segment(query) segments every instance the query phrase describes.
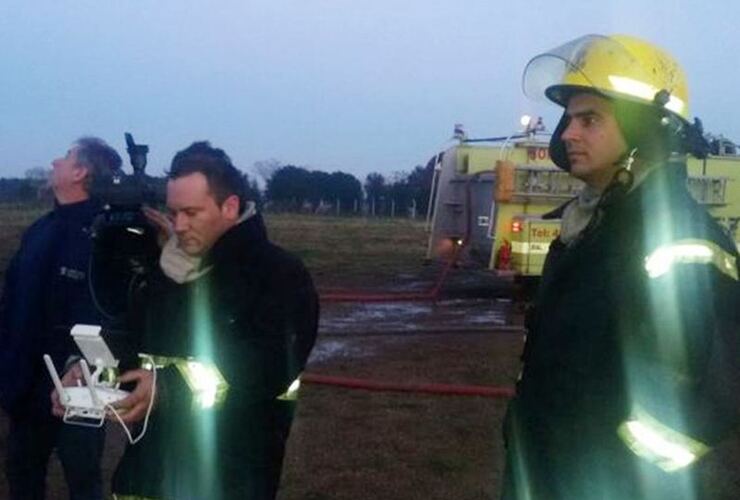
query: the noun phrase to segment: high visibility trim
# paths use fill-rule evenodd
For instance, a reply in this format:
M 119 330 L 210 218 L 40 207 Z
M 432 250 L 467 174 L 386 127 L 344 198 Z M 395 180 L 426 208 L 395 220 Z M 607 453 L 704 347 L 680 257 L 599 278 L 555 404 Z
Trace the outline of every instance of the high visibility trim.
M 289 401 L 296 401 L 298 398 L 299 391 L 301 384 L 301 375 L 299 375 L 289 386 L 287 390 L 282 394 L 277 397 L 278 400 Z
M 192 358 L 169 357 L 163 356 L 151 356 L 157 369 L 174 366 L 186 382 L 193 396 L 194 405 L 201 409 L 208 409 L 221 405 L 226 399 L 229 388 L 229 384 L 215 364 L 198 361 Z M 141 365 L 145 368 L 151 369 L 150 363 L 146 361 Z
M 737 263 L 734 256 L 711 241 L 695 239 L 684 239 L 677 242 L 659 247 L 646 257 L 644 267 L 650 278 L 657 278 L 671 271 L 675 264 L 710 264 L 715 266 L 720 272 L 737 281 L 738 277 Z
M 608 80 L 612 85 L 614 90 L 621 93 L 639 98 L 648 102 L 653 101 L 657 93 L 661 90 L 653 85 L 630 77 L 615 75 L 609 75 Z M 686 113 L 686 106 L 683 100 L 674 95 L 669 95 L 669 100 L 665 105 L 666 108 L 682 116 Z
M 550 242 L 524 242 L 512 241 L 511 243 L 512 253 L 520 254 L 543 255 L 547 254 L 549 250 Z
M 633 453 L 653 463 L 667 472 L 672 472 L 683 468 L 695 462 L 710 450 L 708 446 L 663 424 L 645 412 L 637 411 L 634 416 L 620 425 L 617 431 L 618 435 Z

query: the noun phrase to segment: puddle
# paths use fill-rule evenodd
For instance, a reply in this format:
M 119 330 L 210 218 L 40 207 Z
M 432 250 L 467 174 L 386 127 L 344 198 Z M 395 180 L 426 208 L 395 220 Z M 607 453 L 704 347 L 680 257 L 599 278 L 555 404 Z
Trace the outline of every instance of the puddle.
M 308 363 L 319 363 L 340 357 L 355 358 L 372 355 L 376 352 L 374 348 L 366 346 L 362 348 L 352 345 L 351 340 L 325 340 L 319 339 L 315 345 L 310 355 Z
M 320 325 L 320 332 L 334 334 L 375 331 L 411 331 L 431 329 L 443 329 L 447 326 L 456 329 L 472 326 L 479 327 L 489 324 L 493 327 L 507 325 L 511 314 L 511 301 L 499 299 L 452 299 L 431 303 L 355 303 L 329 304 L 323 307 Z

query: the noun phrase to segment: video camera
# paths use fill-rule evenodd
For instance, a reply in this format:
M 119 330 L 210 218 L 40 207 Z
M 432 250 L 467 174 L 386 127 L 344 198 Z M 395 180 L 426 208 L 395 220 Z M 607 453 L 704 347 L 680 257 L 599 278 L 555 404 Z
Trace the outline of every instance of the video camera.
M 91 194 L 116 212 L 127 211 L 126 209 L 138 209 L 143 204 L 156 205 L 164 202 L 164 184 L 163 180 L 147 176 L 145 171 L 149 149 L 148 145 L 136 144 L 131 134 L 127 132 L 124 134 L 128 153 L 133 170 L 132 175 L 126 175 L 121 168 L 109 177 L 101 177 L 93 184 Z
M 102 203 L 102 210 L 96 217 L 91 227 L 92 247 L 89 277 L 90 291 L 97 308 L 107 320 L 106 327 L 113 329 L 122 328 L 125 314 L 129 308 L 132 294 L 148 273 L 156 267 L 160 251 L 157 241 L 157 232 L 141 211 L 143 205 L 157 207 L 165 202 L 165 180 L 147 176 L 145 170 L 149 146 L 135 143 L 131 133 L 125 133 L 127 150 L 133 170 L 132 175 L 126 175 L 121 168 L 111 176 L 98 179 L 92 184 L 91 195 Z

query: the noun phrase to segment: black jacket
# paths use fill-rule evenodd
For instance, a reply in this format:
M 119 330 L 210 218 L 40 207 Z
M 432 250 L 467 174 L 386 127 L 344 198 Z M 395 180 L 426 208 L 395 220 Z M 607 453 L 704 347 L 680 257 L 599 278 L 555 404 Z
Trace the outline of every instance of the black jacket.
M 189 283 L 178 285 L 160 273 L 151 280 L 134 309 L 142 312 L 132 326 L 143 334 L 141 351 L 159 356 L 190 357 L 215 364 L 230 386 L 224 406 L 210 409 L 194 409 L 191 394 L 177 370 L 171 367 L 157 371 L 163 392 L 144 439 L 137 445 L 128 447 L 116 474 L 113 490 L 118 493 L 167 498 L 216 498 L 216 491 L 228 498 L 269 498 L 267 493 L 248 493 L 269 487 L 254 485 L 271 475 L 277 482 L 294 407 L 293 403 L 276 399 L 302 371 L 315 340 L 318 322 L 318 298 L 308 272 L 299 260 L 268 241 L 259 213 L 231 229 L 220 238 L 205 258 L 204 266 L 214 266 L 208 273 Z
M 99 324 L 101 318 L 91 299 L 87 279 L 91 247 L 90 238 L 90 226 L 100 207 L 95 201 L 89 200 L 67 205 L 60 205 L 30 226 L 23 235 L 20 247 L 7 268 L 3 293 L 0 303 L 0 402 L 5 410 L 13 416 L 49 417 L 50 413 L 49 395 L 52 389 L 52 383 L 42 359 L 44 353 L 50 354 L 58 370 L 62 369 L 68 356 L 79 353 L 70 336 L 70 328 L 76 323 Z
M 637 408 L 672 429 L 711 446 L 738 422 L 740 369 L 738 276 L 715 264 L 683 261 L 661 269 L 655 251 L 679 243 L 701 242 L 726 257 L 736 269 L 739 258 L 734 243 L 689 194 L 679 168 L 670 165 L 651 173 L 646 180 L 629 194 L 606 199 L 583 234 L 568 247 L 556 239 L 549 252 L 522 359 L 524 364 L 515 399 L 511 402 L 504 427 L 508 456 L 505 498 L 525 498 L 525 490 L 535 498 L 682 498 L 686 490 L 674 490 L 691 472 L 691 466 L 670 475 L 631 452 L 617 433 L 618 426 L 633 417 Z

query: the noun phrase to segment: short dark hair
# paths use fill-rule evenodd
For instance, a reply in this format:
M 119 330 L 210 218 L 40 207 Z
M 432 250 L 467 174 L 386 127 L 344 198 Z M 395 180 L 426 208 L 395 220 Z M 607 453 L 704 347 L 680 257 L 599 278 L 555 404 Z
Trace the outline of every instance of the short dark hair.
M 120 170 L 122 165 L 122 160 L 119 154 L 103 140 L 99 138 L 90 136 L 86 136 L 75 141 L 74 145 L 76 149 L 77 162 L 82 164 L 87 168 L 88 174 L 85 180 L 85 186 L 89 190 L 93 183 L 100 183 L 112 177 L 114 173 Z
M 239 214 L 245 210 L 245 183 L 243 175 L 233 164 L 228 155 L 221 149 L 212 147 L 208 141 L 197 141 L 176 154 L 172 160 L 171 167 L 167 174 L 168 179 L 172 180 L 195 173 L 200 173 L 205 176 L 209 189 L 220 206 L 229 196 L 236 195 L 239 200 Z

